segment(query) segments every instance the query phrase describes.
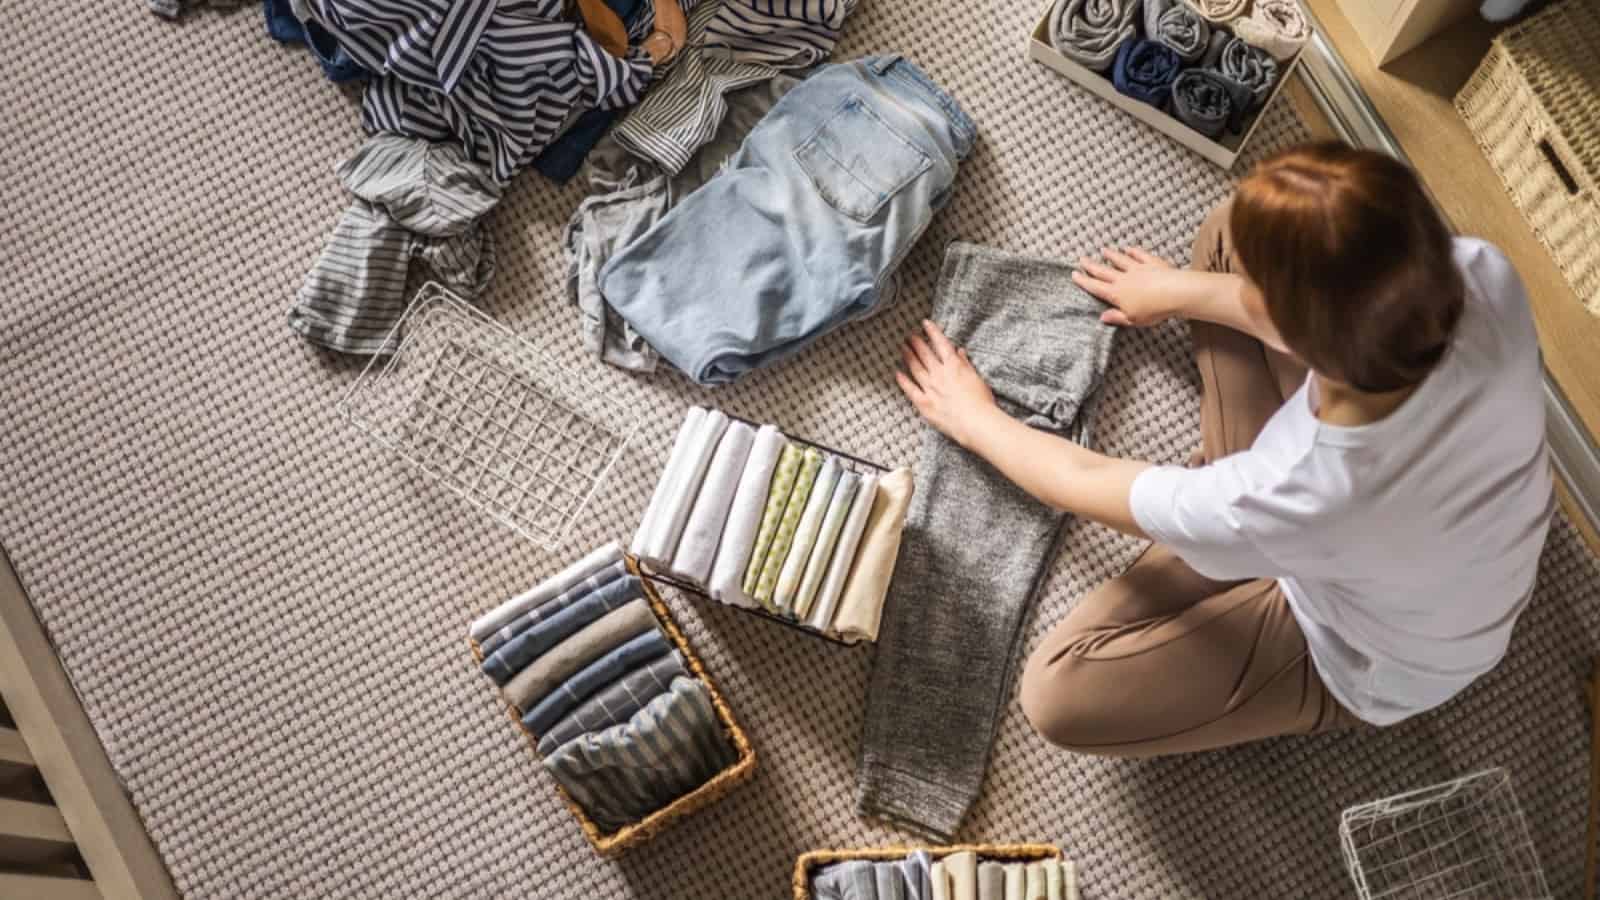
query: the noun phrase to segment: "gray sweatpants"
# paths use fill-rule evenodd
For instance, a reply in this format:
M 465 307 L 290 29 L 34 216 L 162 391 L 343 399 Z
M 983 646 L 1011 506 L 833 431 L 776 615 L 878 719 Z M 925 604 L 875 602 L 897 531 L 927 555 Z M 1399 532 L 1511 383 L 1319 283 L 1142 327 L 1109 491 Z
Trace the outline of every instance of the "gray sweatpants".
M 1027 610 L 1052 560 L 1065 515 L 1040 503 L 978 458 L 929 427 L 924 429 L 904 541 L 886 605 L 866 707 L 856 811 L 944 839 L 950 838 L 979 793 L 1000 708 L 1006 697 Z M 1114 330 L 1098 320 L 1104 306 L 1073 285 L 1067 262 L 1027 257 L 956 243 L 947 252 L 935 294 L 933 317 L 958 346 L 964 347 L 1006 411 L 1029 424 L 1084 444 L 1090 440 L 1096 393 L 1112 347 Z

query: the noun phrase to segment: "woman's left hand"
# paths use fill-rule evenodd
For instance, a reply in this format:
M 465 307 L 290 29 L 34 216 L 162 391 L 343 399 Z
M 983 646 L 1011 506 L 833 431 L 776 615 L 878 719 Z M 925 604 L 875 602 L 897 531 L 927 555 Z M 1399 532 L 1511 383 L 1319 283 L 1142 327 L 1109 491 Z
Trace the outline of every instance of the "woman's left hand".
M 933 322 L 925 320 L 923 326 L 926 337 L 914 334 L 908 340 L 903 352 L 906 372 L 896 371 L 897 382 L 919 413 L 934 427 L 964 447 L 970 447 L 970 439 L 987 415 L 999 411 L 993 394 L 964 351 L 956 347 Z

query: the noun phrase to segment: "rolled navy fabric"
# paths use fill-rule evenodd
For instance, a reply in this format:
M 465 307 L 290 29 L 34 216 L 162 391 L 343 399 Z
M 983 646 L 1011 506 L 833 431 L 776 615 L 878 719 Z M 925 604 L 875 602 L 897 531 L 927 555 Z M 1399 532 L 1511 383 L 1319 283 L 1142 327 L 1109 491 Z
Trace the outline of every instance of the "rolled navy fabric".
M 1203 57 L 1211 37 L 1211 29 L 1207 21 L 1190 7 L 1179 0 L 1144 0 L 1144 26 L 1146 39 L 1156 41 L 1173 49 L 1185 63 L 1195 63 Z
M 1269 53 L 1238 38 L 1231 38 L 1225 44 L 1215 64 L 1209 67 L 1218 73 L 1229 84 L 1233 108 L 1228 127 L 1232 131 L 1241 131 L 1248 116 L 1262 105 L 1278 79 L 1279 65 Z
M 1267 52 L 1278 62 L 1286 62 L 1295 56 L 1310 37 L 1311 27 L 1298 0 L 1256 0 L 1249 15 L 1236 21 L 1233 26 L 1235 35 L 1240 39 Z
M 1120 47 L 1137 35 L 1135 20 L 1140 8 L 1139 0 L 1058 0 L 1051 13 L 1049 29 L 1052 46 L 1069 59 L 1096 72 L 1105 72 L 1111 68 Z
M 1179 74 L 1171 86 L 1171 111 L 1174 116 L 1194 130 L 1215 141 L 1226 128 L 1233 114 L 1232 89 L 1228 81 L 1215 71 L 1208 69 L 1188 69 Z
M 1165 109 L 1169 103 L 1172 85 L 1181 70 L 1183 61 L 1177 52 L 1161 43 L 1146 39 L 1137 39 L 1124 43 L 1118 53 L 1113 67 L 1112 80 L 1117 91 L 1160 109 Z

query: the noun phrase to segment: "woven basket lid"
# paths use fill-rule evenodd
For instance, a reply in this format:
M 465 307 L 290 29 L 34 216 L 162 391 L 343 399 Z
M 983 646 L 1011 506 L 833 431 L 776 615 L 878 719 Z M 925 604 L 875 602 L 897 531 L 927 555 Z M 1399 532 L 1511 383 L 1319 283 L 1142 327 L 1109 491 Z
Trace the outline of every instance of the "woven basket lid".
M 1570 173 L 1592 191 L 1600 181 L 1600 10 L 1586 0 L 1563 0 L 1503 32 L 1496 40 L 1528 83 L 1568 151 L 1568 162 L 1582 169 Z

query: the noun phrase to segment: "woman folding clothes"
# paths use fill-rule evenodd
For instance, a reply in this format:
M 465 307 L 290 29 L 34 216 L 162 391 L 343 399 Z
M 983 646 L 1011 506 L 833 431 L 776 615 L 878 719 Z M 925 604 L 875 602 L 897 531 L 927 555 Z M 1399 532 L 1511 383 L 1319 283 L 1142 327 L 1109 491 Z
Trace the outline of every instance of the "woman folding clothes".
M 613 541 L 533 589 L 510 600 L 472 623 L 471 634 L 483 655 L 482 669 L 519 713 L 524 727 L 536 736 L 545 767 L 603 831 L 610 832 L 640 820 L 711 779 L 735 760 L 735 751 L 724 734 L 704 683 L 693 677 L 662 631 L 637 578 L 628 573 L 621 546 Z
M 1006 417 L 970 360 L 932 323 L 909 341 L 900 386 L 927 421 L 1043 502 L 1153 542 L 1129 570 L 1085 595 L 1028 660 L 1020 700 L 1029 721 L 1046 739 L 1081 753 L 1147 756 L 1209 749 L 1274 736 L 1399 722 L 1445 703 L 1498 663 L 1529 597 L 1554 506 L 1544 433 L 1539 349 L 1523 286 L 1503 253 L 1481 240 L 1451 236 L 1411 171 L 1388 156 L 1329 143 L 1292 148 L 1260 163 L 1201 227 L 1186 271 L 1136 248 L 1103 250 L 1103 259 L 1082 259 L 1073 280 L 1106 303 L 1105 322 L 1142 328 L 1177 316 L 1189 320 L 1202 385 L 1201 450 L 1187 467 L 1107 457 Z

